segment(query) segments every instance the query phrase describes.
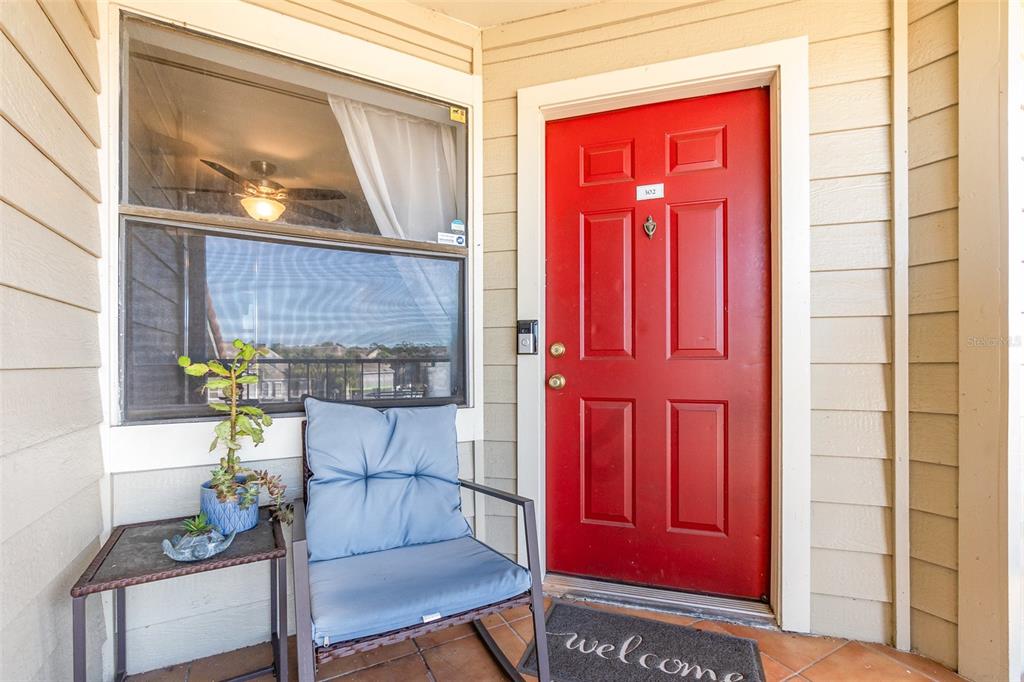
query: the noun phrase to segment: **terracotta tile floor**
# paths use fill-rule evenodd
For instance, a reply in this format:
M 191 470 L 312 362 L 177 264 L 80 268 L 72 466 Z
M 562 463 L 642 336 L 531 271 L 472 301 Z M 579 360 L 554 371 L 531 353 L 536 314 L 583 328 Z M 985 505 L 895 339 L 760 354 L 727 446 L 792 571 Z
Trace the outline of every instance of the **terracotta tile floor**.
M 881 645 L 834 638 L 793 635 L 774 630 L 749 627 L 716 620 L 697 620 L 686 616 L 597 604 L 591 606 L 688 626 L 752 638 L 758 640 L 767 681 L 817 682 L 870 681 L 946 682 L 963 679 L 930 660 Z M 485 682 L 506 680 L 469 625 L 459 625 L 418 639 L 384 647 L 329 663 L 320 667 L 317 679 L 350 682 Z M 269 644 L 263 644 L 129 677 L 130 682 L 205 682 L 222 679 L 268 664 L 272 657 Z M 528 609 L 521 607 L 484 620 L 491 634 L 510 660 L 517 663 L 532 635 L 532 626 Z M 290 647 L 291 680 L 296 680 L 294 642 L 291 637 Z M 269 675 L 258 682 L 271 682 Z

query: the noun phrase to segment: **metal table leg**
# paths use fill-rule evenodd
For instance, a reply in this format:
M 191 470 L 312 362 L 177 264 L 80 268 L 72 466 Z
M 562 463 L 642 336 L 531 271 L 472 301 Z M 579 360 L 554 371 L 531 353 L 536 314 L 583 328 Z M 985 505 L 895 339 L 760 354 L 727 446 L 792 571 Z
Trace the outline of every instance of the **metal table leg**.
M 289 675 L 288 648 L 287 588 L 287 570 L 286 557 L 271 562 L 278 565 L 277 574 L 277 587 L 276 591 L 278 616 L 277 623 L 277 649 L 275 656 L 277 663 L 278 682 L 287 682 Z
M 114 589 L 115 632 L 114 675 L 115 682 L 120 682 L 126 678 L 126 593 L 125 588 Z
M 86 644 L 85 621 L 85 596 L 72 598 L 73 644 L 73 682 L 86 682 Z

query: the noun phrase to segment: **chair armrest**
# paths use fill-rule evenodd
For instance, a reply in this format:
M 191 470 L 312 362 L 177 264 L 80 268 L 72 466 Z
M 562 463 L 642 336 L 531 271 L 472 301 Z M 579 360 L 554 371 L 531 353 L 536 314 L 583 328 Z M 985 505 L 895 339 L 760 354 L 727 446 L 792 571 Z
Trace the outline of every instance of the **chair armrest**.
M 531 499 L 488 486 L 473 482 L 463 479 L 459 479 L 460 485 L 466 488 L 516 505 L 523 506 L 532 505 L 533 501 Z

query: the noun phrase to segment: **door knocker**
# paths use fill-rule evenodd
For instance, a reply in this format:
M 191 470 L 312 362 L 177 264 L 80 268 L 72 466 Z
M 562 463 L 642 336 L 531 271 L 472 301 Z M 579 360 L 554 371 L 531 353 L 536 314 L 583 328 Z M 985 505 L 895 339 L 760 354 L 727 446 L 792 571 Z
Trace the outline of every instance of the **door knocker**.
M 652 216 L 648 216 L 646 220 L 643 224 L 644 231 L 649 239 L 653 239 L 654 234 L 656 230 L 657 225 Z

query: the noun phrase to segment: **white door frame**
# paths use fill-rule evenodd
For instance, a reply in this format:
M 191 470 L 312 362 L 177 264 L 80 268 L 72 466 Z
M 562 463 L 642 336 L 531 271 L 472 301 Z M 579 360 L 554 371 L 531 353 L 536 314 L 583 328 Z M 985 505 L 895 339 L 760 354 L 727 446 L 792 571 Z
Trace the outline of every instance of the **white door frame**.
M 638 105 L 768 85 L 771 93 L 772 297 L 772 550 L 771 605 L 782 628 L 803 633 L 810 630 L 810 382 L 809 142 L 808 43 L 807 36 L 518 89 L 518 280 L 517 303 L 519 319 L 539 319 L 539 353 L 517 356 L 517 456 L 519 493 L 536 500 L 542 565 L 546 568 L 545 437 L 545 125 L 547 121 Z M 520 560 L 524 559 L 525 543 L 519 542 Z

